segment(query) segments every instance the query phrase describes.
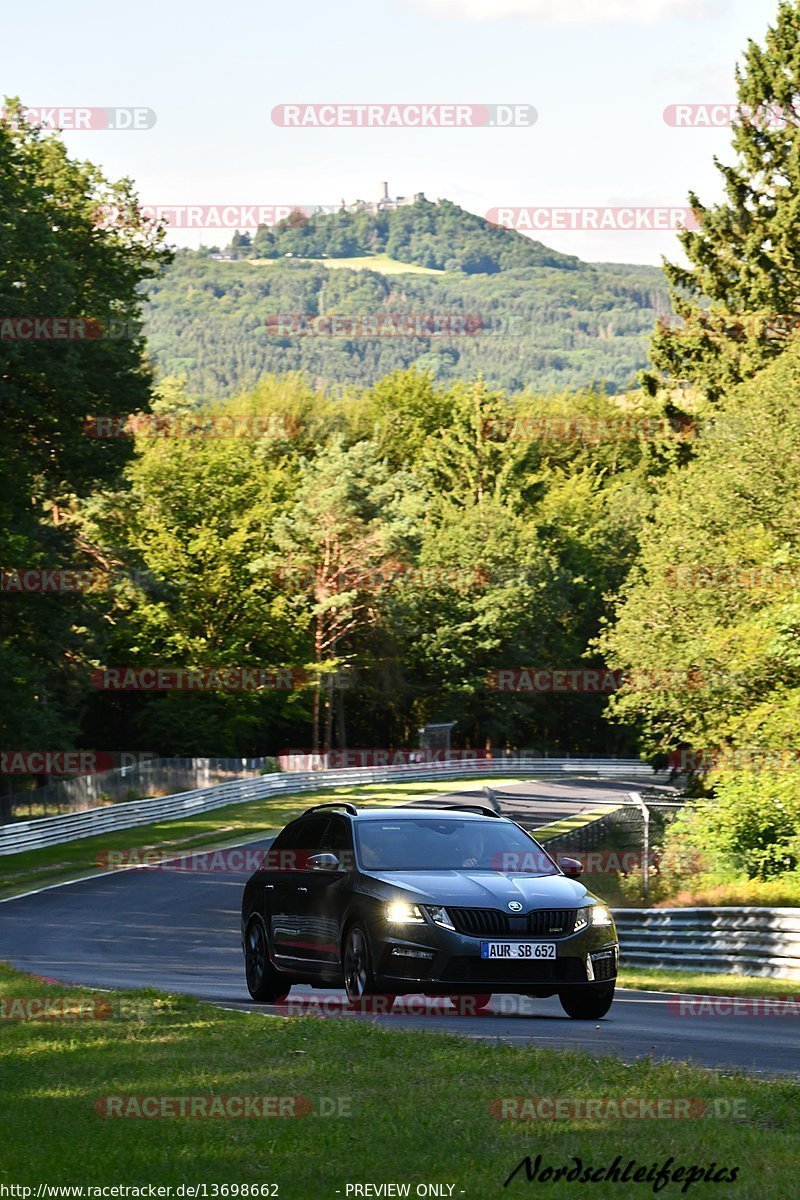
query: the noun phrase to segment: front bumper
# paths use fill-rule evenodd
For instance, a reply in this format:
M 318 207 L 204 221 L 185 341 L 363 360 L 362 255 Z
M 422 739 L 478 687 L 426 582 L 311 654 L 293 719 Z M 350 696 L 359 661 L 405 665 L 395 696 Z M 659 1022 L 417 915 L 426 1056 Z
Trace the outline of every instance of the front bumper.
M 447 930 L 438 926 L 414 926 L 396 932 L 385 927 L 375 933 L 377 990 L 393 994 L 416 993 L 470 994 L 477 990 L 498 993 L 523 993 L 552 994 L 564 987 L 584 986 L 616 980 L 618 965 L 618 940 L 613 926 L 589 927 L 570 935 L 557 937 L 473 936 Z M 499 941 L 514 940 L 555 942 L 557 957 L 553 960 L 501 960 L 481 958 L 481 941 Z

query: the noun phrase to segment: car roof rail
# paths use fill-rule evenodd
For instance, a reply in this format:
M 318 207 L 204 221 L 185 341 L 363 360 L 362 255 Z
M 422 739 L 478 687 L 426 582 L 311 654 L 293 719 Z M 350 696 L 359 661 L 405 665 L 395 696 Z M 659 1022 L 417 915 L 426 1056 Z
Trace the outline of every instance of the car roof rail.
M 341 801 L 339 802 L 328 802 L 316 805 L 304 811 L 302 817 L 321 810 L 330 809 L 344 809 L 349 815 L 357 815 L 358 811 L 357 806 L 350 802 Z
M 479 815 L 498 818 L 503 815 L 495 810 L 478 803 L 474 804 L 431 800 L 427 801 L 415 800 L 402 807 L 424 807 L 430 809 L 463 811 L 472 812 Z

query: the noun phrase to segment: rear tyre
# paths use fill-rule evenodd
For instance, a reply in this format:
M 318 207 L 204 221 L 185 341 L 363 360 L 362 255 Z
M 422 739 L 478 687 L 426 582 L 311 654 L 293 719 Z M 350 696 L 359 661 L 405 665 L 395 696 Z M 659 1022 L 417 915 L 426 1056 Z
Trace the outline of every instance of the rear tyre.
M 396 998 L 395 994 L 381 994 L 376 991 L 371 949 L 366 931 L 360 923 L 355 923 L 349 926 L 344 938 L 342 958 L 342 965 L 346 995 L 349 1007 L 356 1011 L 378 1015 L 391 1012 Z
M 614 984 L 592 987 L 588 987 L 580 990 L 559 992 L 559 1000 L 564 1011 L 570 1018 L 586 1020 L 597 1020 L 605 1016 L 610 1009 L 614 996 Z
M 257 919 L 252 919 L 248 926 L 245 937 L 245 968 L 248 991 L 253 999 L 261 1002 L 273 1004 L 282 1003 L 288 997 L 291 985 L 286 983 L 275 971 L 270 963 L 266 935 L 263 924 Z
M 491 1000 L 491 994 L 478 994 L 474 995 L 456 995 L 449 997 L 459 1016 L 467 1016 L 476 1015 L 487 1008 Z

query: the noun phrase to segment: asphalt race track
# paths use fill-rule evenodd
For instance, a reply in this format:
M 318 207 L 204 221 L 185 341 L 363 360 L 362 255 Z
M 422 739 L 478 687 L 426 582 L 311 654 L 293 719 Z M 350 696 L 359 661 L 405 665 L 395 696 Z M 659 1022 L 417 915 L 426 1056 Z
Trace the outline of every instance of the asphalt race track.
M 122 870 L 0 902 L 0 959 L 31 972 L 66 982 L 105 988 L 151 987 L 190 994 L 221 1005 L 270 1013 L 278 1010 L 253 1004 L 246 991 L 240 942 L 240 903 L 243 884 L 249 872 L 164 869 Z M 680 1014 L 667 994 L 619 990 L 609 1016 L 598 1022 L 575 1022 L 564 1016 L 556 998 L 534 1000 L 498 995 L 485 1015 L 461 1017 L 441 1001 L 432 1015 L 395 1014 L 381 1017 L 346 1014 L 344 1020 L 379 1020 L 398 1028 L 409 1027 L 447 1031 L 471 1037 L 555 1047 L 582 1048 L 596 1054 L 617 1054 L 627 1060 L 649 1055 L 657 1059 L 684 1059 L 708 1066 L 795 1073 L 800 1065 L 800 1023 L 796 1017 Z M 556 782 L 529 781 L 519 785 L 495 785 L 516 798 L 503 809 L 531 827 L 577 811 L 580 805 L 564 802 L 564 797 L 580 798 L 588 808 L 638 789 L 637 782 L 567 779 Z M 338 1012 L 342 993 L 294 988 L 290 1000 L 321 999 L 324 1011 Z M 248 851 L 268 847 L 271 838 L 247 846 Z

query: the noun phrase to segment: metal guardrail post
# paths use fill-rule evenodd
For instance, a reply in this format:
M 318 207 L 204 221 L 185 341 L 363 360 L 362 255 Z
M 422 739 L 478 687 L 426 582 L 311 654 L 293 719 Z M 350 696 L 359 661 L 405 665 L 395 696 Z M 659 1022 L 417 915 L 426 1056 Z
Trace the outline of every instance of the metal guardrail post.
M 638 804 L 643 818 L 643 862 L 642 871 L 643 899 L 647 902 L 649 898 L 650 820 L 650 811 L 641 794 L 637 792 L 632 792 L 628 794 L 634 803 Z

